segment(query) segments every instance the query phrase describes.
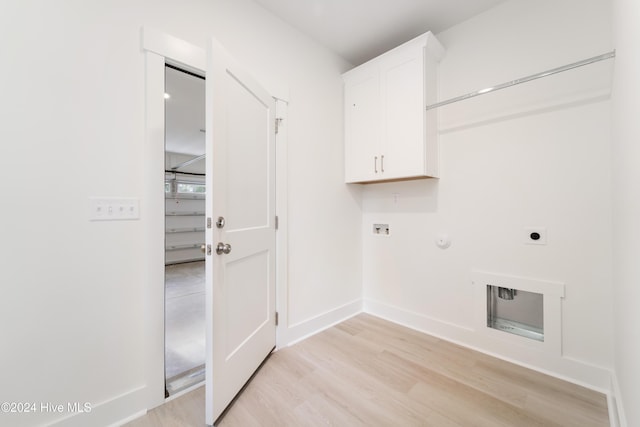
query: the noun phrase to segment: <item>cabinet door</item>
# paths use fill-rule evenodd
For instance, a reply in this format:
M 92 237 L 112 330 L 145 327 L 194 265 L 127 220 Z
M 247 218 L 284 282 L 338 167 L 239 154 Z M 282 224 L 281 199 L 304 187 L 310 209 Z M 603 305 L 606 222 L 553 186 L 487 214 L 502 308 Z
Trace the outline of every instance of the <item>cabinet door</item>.
M 379 165 L 380 157 L 380 147 L 382 135 L 380 93 L 380 81 L 377 67 L 369 67 L 361 70 L 345 79 L 345 182 L 352 182 L 369 181 L 379 179 L 380 173 Z
M 381 65 L 383 120 L 385 127 L 384 131 L 383 164 L 384 171 L 383 175 L 385 179 L 392 179 L 424 175 L 425 150 L 424 127 L 425 106 L 424 97 L 424 62 L 423 45 L 404 46 L 386 56 Z

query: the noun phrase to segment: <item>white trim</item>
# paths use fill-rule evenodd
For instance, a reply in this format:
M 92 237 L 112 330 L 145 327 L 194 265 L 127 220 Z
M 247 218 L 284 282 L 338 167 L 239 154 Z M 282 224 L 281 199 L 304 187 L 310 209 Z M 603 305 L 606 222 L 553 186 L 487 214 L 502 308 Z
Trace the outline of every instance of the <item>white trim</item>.
M 206 50 L 180 39 L 148 27 L 142 27 L 142 49 L 146 52 L 152 52 L 163 57 L 172 64 L 181 65 L 188 71 L 196 72 L 204 75 L 206 71 Z
M 106 427 L 120 427 L 129 423 L 136 420 L 137 419 L 145 416 L 148 412 L 147 410 L 143 410 L 136 413 L 132 415 L 122 419 L 115 423 L 109 425 Z
M 147 314 L 145 336 L 148 351 L 145 356 L 147 394 L 146 407 L 150 409 L 165 403 L 164 390 L 165 375 L 164 364 L 164 265 L 165 261 L 164 242 L 164 216 L 165 196 L 164 192 L 156 191 L 159 182 L 164 182 L 165 145 L 164 136 L 165 131 L 164 112 L 165 62 L 179 65 L 189 71 L 204 75 L 206 68 L 206 54 L 205 50 L 182 40 L 144 26 L 142 30 L 142 49 L 145 54 L 146 64 L 146 93 L 145 154 L 146 160 L 145 181 L 145 194 L 142 211 L 145 219 L 147 277 L 146 294 Z
M 278 314 L 278 325 L 276 329 L 276 348 L 286 346 L 286 331 L 288 326 L 289 293 L 288 280 L 289 276 L 288 263 L 288 142 L 288 102 L 275 97 L 276 105 L 276 119 L 281 119 L 275 141 L 276 145 L 276 214 L 278 218 L 278 229 L 276 233 L 276 310 Z
M 287 335 L 282 340 L 287 343 L 286 346 L 290 346 L 320 332 L 346 320 L 362 312 L 362 299 L 357 299 L 331 310 L 330 310 L 308 319 L 289 326 L 282 332 Z
M 50 426 L 61 427 L 83 427 L 89 425 L 119 426 L 143 415 L 147 411 L 141 410 L 144 406 L 146 387 L 138 387 L 120 395 L 100 403 L 92 404 L 90 412 L 71 414 L 53 422 Z
M 609 369 L 593 365 L 574 359 L 534 351 L 524 346 L 517 346 L 507 341 L 488 338 L 471 328 L 446 322 L 417 313 L 370 299 L 365 299 L 363 304 L 364 312 L 392 322 L 494 357 L 594 390 L 606 394 L 610 392 L 611 382 Z
M 146 93 L 145 130 L 145 188 L 145 194 L 142 200 L 141 215 L 145 225 L 145 262 L 147 269 L 145 292 L 146 315 L 145 322 L 145 331 L 146 349 L 145 358 L 147 393 L 146 408 L 152 408 L 164 403 L 164 332 L 164 269 L 165 245 L 164 238 L 165 226 L 164 222 L 165 194 L 159 191 L 159 183 L 164 181 L 165 176 L 164 169 L 165 156 L 164 149 L 164 74 L 165 58 L 148 50 L 145 54 L 146 69 L 145 88 Z
M 444 321 L 419 313 L 413 312 L 388 304 L 365 297 L 363 304 L 363 311 L 394 323 L 453 342 L 464 342 L 465 337 L 469 334 L 473 333 L 473 329 L 460 325 Z
M 610 423 L 611 427 L 627 427 L 628 424 L 626 419 L 626 415 L 624 410 L 622 397 L 619 383 L 615 372 L 611 372 L 611 391 L 608 395 L 607 403 L 608 403 Z

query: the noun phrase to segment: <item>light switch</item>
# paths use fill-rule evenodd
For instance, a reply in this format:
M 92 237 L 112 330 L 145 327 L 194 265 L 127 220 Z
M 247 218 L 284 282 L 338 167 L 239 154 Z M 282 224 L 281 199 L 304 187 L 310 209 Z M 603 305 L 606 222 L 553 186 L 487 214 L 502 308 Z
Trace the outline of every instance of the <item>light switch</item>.
M 92 221 L 128 220 L 135 220 L 139 219 L 139 198 L 119 198 L 97 197 L 91 197 L 89 200 L 89 219 Z

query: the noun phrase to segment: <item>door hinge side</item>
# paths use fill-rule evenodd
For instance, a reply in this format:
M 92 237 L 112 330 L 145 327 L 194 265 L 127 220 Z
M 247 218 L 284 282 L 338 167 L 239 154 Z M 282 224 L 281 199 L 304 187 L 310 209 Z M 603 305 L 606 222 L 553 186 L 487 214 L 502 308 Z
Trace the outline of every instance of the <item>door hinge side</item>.
M 279 313 L 277 312 L 275 312 L 275 326 L 278 326 L 279 324 Z
M 283 119 L 281 118 L 275 118 L 275 134 L 278 134 L 279 132 L 279 127 Z
M 278 230 L 279 226 L 279 217 L 277 216 L 275 216 L 275 229 Z

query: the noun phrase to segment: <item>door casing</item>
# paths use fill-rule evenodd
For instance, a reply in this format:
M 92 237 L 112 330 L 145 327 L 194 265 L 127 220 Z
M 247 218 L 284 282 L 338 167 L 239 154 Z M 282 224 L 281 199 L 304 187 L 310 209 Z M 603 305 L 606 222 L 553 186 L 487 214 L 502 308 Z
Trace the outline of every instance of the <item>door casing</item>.
M 144 360 L 147 400 L 142 405 L 149 410 L 168 401 L 164 396 L 164 193 L 163 189 L 164 175 L 164 68 L 167 63 L 198 74 L 205 75 L 206 67 L 206 53 L 204 49 L 172 36 L 148 27 L 142 27 L 142 48 L 145 58 L 145 154 L 144 171 L 145 183 L 141 206 L 141 218 L 144 223 L 145 247 L 144 259 L 146 282 L 144 300 L 146 304 L 144 333 L 146 351 Z M 278 348 L 287 345 L 286 338 L 287 300 L 287 197 L 286 132 L 280 132 L 276 139 L 276 211 L 279 218 L 279 227 L 276 238 L 276 307 L 280 315 L 280 325 L 276 331 L 276 344 Z M 277 117 L 286 118 L 287 104 L 286 100 L 277 97 L 276 107 Z M 168 399 L 179 397 L 183 393 L 178 393 Z

